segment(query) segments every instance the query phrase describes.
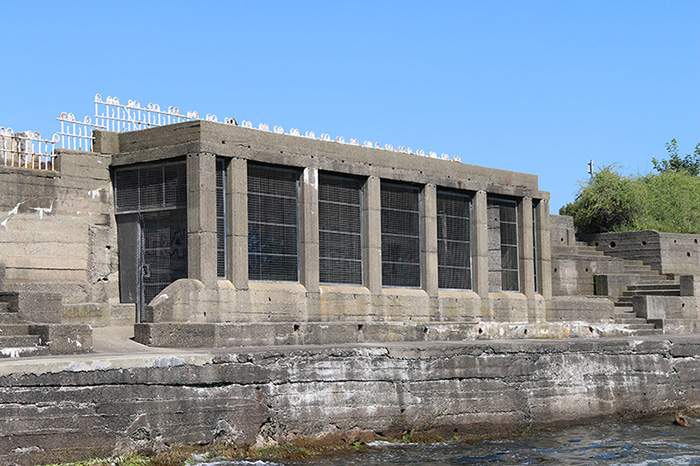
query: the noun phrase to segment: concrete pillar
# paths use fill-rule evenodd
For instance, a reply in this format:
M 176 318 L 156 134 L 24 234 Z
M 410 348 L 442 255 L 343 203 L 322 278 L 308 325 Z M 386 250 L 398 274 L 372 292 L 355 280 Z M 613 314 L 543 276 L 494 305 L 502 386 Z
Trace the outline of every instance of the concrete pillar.
M 300 193 L 299 224 L 300 228 L 299 237 L 299 255 L 300 281 L 310 293 L 320 293 L 319 282 L 319 244 L 318 191 L 318 168 L 304 168 Z
M 475 194 L 473 201 L 472 229 L 473 277 L 473 288 L 476 293 L 484 299 L 488 299 L 489 294 L 488 261 L 488 229 L 487 206 L 487 195 L 485 191 L 481 190 Z
M 422 231 L 421 252 L 422 272 L 422 287 L 430 297 L 438 297 L 438 260 L 437 217 L 437 192 L 435 184 L 426 184 L 422 190 L 420 207 L 421 211 Z
M 534 246 L 533 221 L 533 209 L 532 198 L 528 197 L 523 197 L 519 206 L 518 218 L 519 226 L 518 231 L 520 272 L 519 270 L 520 291 L 529 299 L 534 298 L 535 292 Z
M 248 234 L 247 177 L 247 163 L 245 159 L 234 158 L 230 160 L 227 172 L 226 188 L 227 227 L 227 264 L 228 276 L 236 290 L 248 290 Z
M 214 154 L 204 153 L 187 155 L 187 217 L 188 239 L 188 277 L 200 280 L 208 288 L 217 288 L 217 244 L 216 205 L 216 162 Z
M 363 264 L 364 262 L 363 279 L 364 285 L 374 294 L 382 294 L 381 222 L 381 179 L 375 176 L 371 176 L 366 180 L 363 192 Z
M 538 253 L 538 292 L 549 302 L 552 297 L 552 276 L 551 253 L 550 219 L 549 210 L 549 199 L 543 199 L 538 202 L 536 207 L 537 223 L 537 229 L 536 233 L 537 237 Z

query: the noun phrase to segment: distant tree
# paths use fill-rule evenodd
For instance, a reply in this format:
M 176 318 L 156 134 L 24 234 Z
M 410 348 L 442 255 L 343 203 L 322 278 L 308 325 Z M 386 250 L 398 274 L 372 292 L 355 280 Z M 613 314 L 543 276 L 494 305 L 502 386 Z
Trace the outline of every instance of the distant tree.
M 652 159 L 654 169 L 661 173 L 675 172 L 676 173 L 683 171 L 693 176 L 698 176 L 700 173 L 700 143 L 696 145 L 693 154 L 688 154 L 684 157 L 679 156 L 676 138 L 666 144 L 666 149 L 669 155 L 669 159 L 663 159 L 660 161 L 655 158 Z

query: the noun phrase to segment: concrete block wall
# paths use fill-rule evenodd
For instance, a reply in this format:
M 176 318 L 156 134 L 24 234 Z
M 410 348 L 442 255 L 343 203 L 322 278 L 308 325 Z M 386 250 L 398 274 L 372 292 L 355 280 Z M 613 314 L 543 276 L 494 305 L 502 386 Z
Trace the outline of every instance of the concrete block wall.
M 663 274 L 700 274 L 700 235 L 692 234 L 679 234 L 658 232 L 653 230 L 644 231 L 605 233 L 593 235 L 585 235 L 580 238 L 607 255 L 633 260 L 640 260 Z
M 204 121 L 196 121 L 113 136 L 108 133 L 98 134 L 95 148 L 114 152 L 112 166 L 116 167 L 185 157 L 188 162 L 188 234 L 198 241 L 189 241 L 189 285 L 173 284 L 151 303 L 154 321 L 218 322 L 243 322 L 407 320 L 428 321 L 512 321 L 545 320 L 547 302 L 551 295 L 548 193 L 539 191 L 536 176 L 351 145 L 261 131 Z M 300 278 L 298 283 L 269 283 L 248 281 L 247 258 L 247 202 L 246 169 L 248 161 L 296 168 L 300 173 L 299 203 L 299 256 Z M 318 195 L 315 187 L 319 171 L 356 176 L 364 180 L 363 286 L 326 286 L 319 283 L 318 252 Z M 421 187 L 422 254 L 422 284 L 420 289 L 383 288 L 381 281 L 381 219 L 380 184 L 382 180 L 408 183 Z M 472 195 L 472 290 L 437 290 L 437 265 L 435 190 L 439 187 L 464 191 Z M 490 293 L 488 287 L 488 238 L 486 204 L 488 197 L 512 199 L 518 203 L 520 229 L 520 293 Z M 205 213 L 213 210 L 216 194 L 202 187 L 212 186 L 215 157 L 228 160 L 226 187 L 228 274 L 225 280 L 216 280 L 216 262 L 211 258 L 216 242 L 215 226 Z M 536 293 L 534 277 L 535 272 L 534 241 L 540 246 L 537 268 L 540 273 Z M 533 204 L 540 218 L 533 236 Z
M 71 304 L 94 302 L 118 304 L 118 263 L 113 205 L 113 195 L 109 171 L 111 157 L 99 154 L 74 151 L 59 151 L 54 171 L 45 171 L 0 167 L 0 261 L 5 267 L 4 291 L 58 292 L 64 303 Z

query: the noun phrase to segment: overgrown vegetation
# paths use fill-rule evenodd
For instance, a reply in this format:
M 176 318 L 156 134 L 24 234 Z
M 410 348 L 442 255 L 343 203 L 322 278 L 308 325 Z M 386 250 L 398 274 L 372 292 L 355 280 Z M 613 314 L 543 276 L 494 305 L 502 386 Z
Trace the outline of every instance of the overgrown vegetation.
M 700 154 L 700 143 L 695 148 L 694 154 L 689 154 L 684 157 L 678 155 L 677 143 L 675 139 L 666 145 L 669 157 L 660 161 L 652 159 L 656 173 L 634 176 L 623 176 L 616 165 L 604 167 L 595 174 L 591 180 L 582 182 L 575 201 L 561 208 L 560 214 L 573 216 L 576 230 L 582 233 L 591 233 L 653 229 L 664 232 L 687 233 L 700 233 Z

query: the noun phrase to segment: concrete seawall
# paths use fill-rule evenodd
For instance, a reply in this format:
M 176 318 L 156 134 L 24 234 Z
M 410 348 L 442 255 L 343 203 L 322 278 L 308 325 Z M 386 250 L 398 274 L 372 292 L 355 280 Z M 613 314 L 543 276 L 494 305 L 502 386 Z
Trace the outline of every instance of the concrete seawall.
M 0 464 L 28 465 L 58 457 L 76 459 L 132 449 L 157 449 L 176 444 L 204 444 L 217 441 L 260 445 L 287 441 L 296 436 L 314 436 L 345 431 L 371 431 L 384 435 L 399 435 L 408 431 L 463 437 L 512 432 L 591 421 L 605 416 L 630 415 L 700 407 L 700 337 L 683 336 L 630 339 L 484 341 L 457 343 L 427 343 L 301 347 L 241 348 L 221 350 L 152 350 L 138 354 L 96 354 L 44 359 L 8 360 L 0 362 Z

